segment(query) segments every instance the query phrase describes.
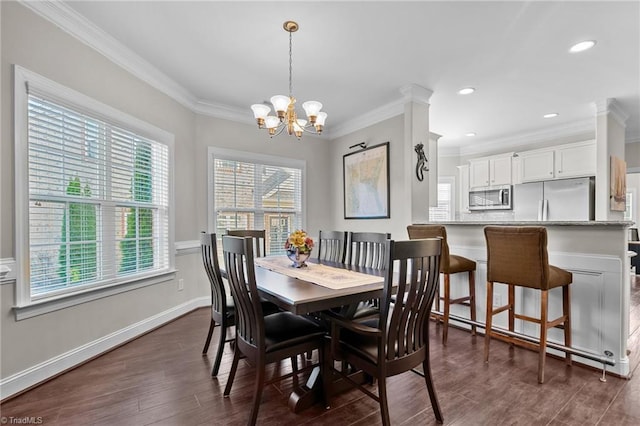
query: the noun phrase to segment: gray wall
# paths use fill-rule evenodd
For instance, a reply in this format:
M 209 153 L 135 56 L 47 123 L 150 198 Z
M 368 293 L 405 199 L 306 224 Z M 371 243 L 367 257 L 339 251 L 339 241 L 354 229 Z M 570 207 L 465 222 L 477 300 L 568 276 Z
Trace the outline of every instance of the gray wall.
M 198 161 L 195 162 L 197 196 L 196 209 L 198 215 L 197 222 L 205 230 L 207 226 L 207 164 L 206 160 L 208 147 L 214 146 L 227 149 L 264 154 L 307 161 L 306 184 L 305 192 L 307 206 L 306 229 L 310 235 L 317 235 L 318 229 L 331 227 L 331 219 L 326 213 L 326 201 L 331 199 L 331 188 L 328 184 L 329 177 L 327 172 L 330 168 L 331 161 L 330 150 L 332 145 L 330 141 L 308 135 L 304 135 L 301 140 L 283 135 L 270 139 L 264 130 L 259 130 L 254 126 L 246 125 L 211 117 L 197 116 L 195 129 L 196 139 L 195 154 Z
M 331 169 L 331 185 L 333 220 L 333 229 L 361 232 L 390 232 L 395 239 L 407 239 L 406 227 L 411 221 L 411 192 L 405 183 L 405 173 L 413 173 L 412 169 L 408 171 L 404 165 L 404 116 L 400 115 L 333 140 L 330 165 Z M 366 142 L 369 147 L 389 141 L 390 143 L 389 149 L 390 183 L 390 219 L 344 219 L 343 162 L 343 155 L 354 152 L 358 149 L 348 149 L 351 145 L 361 142 Z
M 640 173 L 640 141 L 635 143 L 629 143 L 625 144 L 625 158 L 627 165 L 627 169 L 633 169 L 635 173 Z

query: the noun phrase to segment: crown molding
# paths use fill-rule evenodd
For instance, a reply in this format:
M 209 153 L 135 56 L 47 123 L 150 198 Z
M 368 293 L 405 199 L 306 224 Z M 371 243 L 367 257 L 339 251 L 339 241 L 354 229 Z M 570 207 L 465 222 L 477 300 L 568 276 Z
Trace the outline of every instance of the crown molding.
M 590 118 L 552 127 L 528 132 L 524 132 L 518 135 L 509 135 L 495 139 L 487 143 L 476 144 L 471 147 L 463 147 L 458 149 L 459 155 L 473 155 L 502 150 L 502 151 L 515 150 L 519 147 L 530 145 L 558 138 L 595 132 L 595 118 Z M 453 149 L 448 150 L 442 150 L 452 156 Z
M 249 110 L 242 109 L 230 106 L 204 100 L 199 100 L 193 104 L 192 109 L 195 113 L 233 121 L 245 124 L 255 125 L 256 124 L 255 120 Z
M 596 109 L 596 115 L 600 116 L 603 115 L 610 114 L 621 126 L 626 127 L 625 121 L 630 117 L 622 108 L 618 102 L 613 98 L 608 98 L 594 102 L 594 105 Z
M 198 100 L 195 96 L 123 44 L 85 18 L 63 2 L 55 1 L 33 1 L 19 0 L 20 3 L 40 16 L 54 24 L 72 36 L 104 56 L 108 59 L 163 93 L 167 95 L 189 109 L 195 111 Z
M 402 99 L 398 99 L 387 104 L 381 106 L 354 118 L 342 124 L 332 127 L 330 133 L 327 135 L 331 138 L 338 138 L 375 124 L 390 118 L 403 114 L 405 101 Z

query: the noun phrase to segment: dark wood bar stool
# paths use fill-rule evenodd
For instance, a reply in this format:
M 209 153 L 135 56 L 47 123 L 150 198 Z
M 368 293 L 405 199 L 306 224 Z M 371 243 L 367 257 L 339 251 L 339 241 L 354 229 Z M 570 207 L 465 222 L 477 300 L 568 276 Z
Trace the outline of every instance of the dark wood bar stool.
M 487 247 L 487 292 L 486 325 L 484 354 L 485 362 L 488 362 L 490 341 L 492 336 L 513 344 L 537 349 L 539 353 L 538 382 L 543 384 L 547 339 L 547 333 L 550 328 L 557 327 L 564 329 L 564 345 L 571 348 L 570 301 L 569 285 L 572 281 L 572 273 L 548 264 L 547 241 L 547 232 L 545 227 L 497 227 L 489 226 L 484 228 Z M 500 330 L 491 328 L 493 316 L 508 310 L 508 328 L 513 333 L 515 318 L 540 325 L 539 346 L 517 338 L 500 334 Z M 540 319 L 516 313 L 514 308 L 515 296 L 515 286 L 521 286 L 540 290 Z M 552 320 L 548 320 L 548 290 L 562 286 L 563 300 L 563 311 L 561 316 Z M 493 294 L 494 282 L 508 284 L 508 304 L 497 308 L 493 307 Z M 571 354 L 566 352 L 566 363 L 571 366 Z
M 450 309 L 451 304 L 460 304 L 470 307 L 470 319 L 476 321 L 475 284 L 475 278 L 476 262 L 467 258 L 456 255 L 451 255 L 448 246 L 446 228 L 441 225 L 410 225 L 406 227 L 410 239 L 416 239 L 433 238 L 438 237 L 442 238 L 442 253 L 440 267 L 440 271 L 444 277 L 444 296 L 439 298 L 439 289 L 436 301 L 436 308 L 440 311 L 440 299 L 444 302 L 442 319 L 443 323 L 443 329 L 442 340 L 443 344 L 447 344 Z M 469 296 L 451 299 L 450 286 L 450 274 L 468 272 Z M 472 335 L 476 335 L 476 325 L 471 326 Z

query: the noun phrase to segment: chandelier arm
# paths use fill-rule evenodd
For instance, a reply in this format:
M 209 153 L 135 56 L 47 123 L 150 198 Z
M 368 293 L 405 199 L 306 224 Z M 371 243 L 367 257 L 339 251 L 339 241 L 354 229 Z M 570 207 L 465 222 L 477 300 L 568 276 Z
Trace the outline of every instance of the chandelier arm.
M 281 134 L 286 127 L 287 127 L 285 123 L 282 123 L 278 125 L 277 130 L 278 128 L 277 132 L 269 136 L 272 138 Z
M 314 125 L 309 122 L 307 122 L 304 126 L 299 123 L 297 118 L 297 116 L 295 120 L 293 120 L 304 132 L 314 134 L 319 134 L 315 129 Z

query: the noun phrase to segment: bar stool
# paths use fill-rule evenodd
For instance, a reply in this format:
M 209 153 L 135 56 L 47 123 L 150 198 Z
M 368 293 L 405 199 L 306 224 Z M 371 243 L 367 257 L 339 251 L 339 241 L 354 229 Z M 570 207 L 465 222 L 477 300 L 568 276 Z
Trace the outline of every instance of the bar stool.
M 441 225 L 410 225 L 406 227 L 410 239 L 418 239 L 442 237 L 442 250 L 440 267 L 440 271 L 444 276 L 444 297 L 436 297 L 436 307 L 439 312 L 441 299 L 444 303 L 444 307 L 442 319 L 443 323 L 443 330 L 442 341 L 446 346 L 448 335 L 448 326 L 450 310 L 450 305 L 455 304 L 460 304 L 470 307 L 470 316 L 472 321 L 476 321 L 475 286 L 475 278 L 476 262 L 464 257 L 450 254 L 447 242 L 447 237 L 446 228 Z M 450 274 L 468 272 L 469 296 L 451 299 L 450 288 Z M 476 335 L 476 325 L 471 325 L 472 335 Z
M 570 302 L 569 285 L 572 281 L 572 273 L 548 264 L 547 241 L 547 232 L 545 227 L 502 227 L 486 226 L 484 230 L 487 247 L 487 293 L 486 326 L 484 352 L 484 360 L 488 363 L 490 341 L 492 336 L 513 344 L 537 349 L 539 353 L 538 382 L 543 384 L 548 329 L 558 327 L 564 329 L 564 346 L 571 347 Z M 539 346 L 515 337 L 500 334 L 500 330 L 491 328 L 493 316 L 508 309 L 508 319 L 509 331 L 513 332 L 515 319 L 532 322 L 540 325 Z M 540 290 L 540 319 L 516 313 L 514 307 L 516 285 Z M 562 286 L 563 302 L 563 311 L 561 316 L 553 320 L 548 320 L 548 290 Z M 493 293 L 494 281 L 508 285 L 508 305 L 493 308 Z M 565 353 L 566 364 L 571 366 L 571 353 Z

